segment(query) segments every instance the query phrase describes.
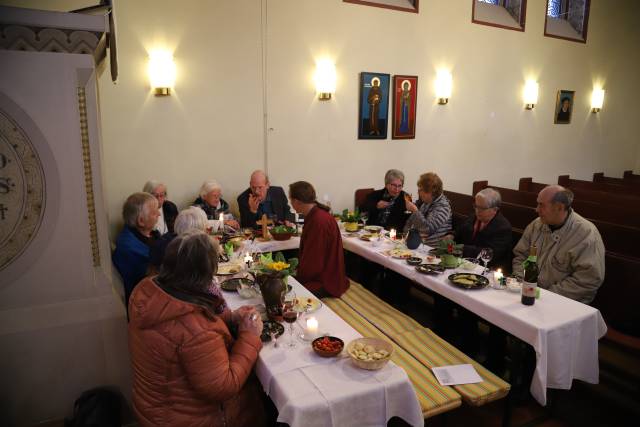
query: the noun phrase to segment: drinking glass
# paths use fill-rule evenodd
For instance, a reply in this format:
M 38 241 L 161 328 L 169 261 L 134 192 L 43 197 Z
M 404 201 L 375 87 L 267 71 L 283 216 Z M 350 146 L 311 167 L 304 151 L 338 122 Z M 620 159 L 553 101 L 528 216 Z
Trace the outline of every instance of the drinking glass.
M 366 228 L 366 223 L 368 220 L 368 214 L 366 213 L 362 213 L 361 215 L 361 219 L 363 223 L 363 227 L 364 225 Z
M 283 321 L 289 324 L 289 341 L 286 345 L 287 347 L 292 348 L 296 347 L 297 343 L 294 339 L 293 331 L 293 327 L 298 317 L 298 312 L 296 308 L 296 302 L 295 293 L 293 290 L 287 294 L 286 289 L 283 293 L 282 310 Z
M 409 193 L 405 193 L 405 202 L 412 202 L 412 195 Z M 407 209 L 404 213 L 408 215 L 410 215 L 412 212 Z
M 490 262 L 493 256 L 493 250 L 490 248 L 482 248 L 478 256 L 483 262 L 485 267 L 483 273 L 485 275 L 488 270 L 488 262 Z

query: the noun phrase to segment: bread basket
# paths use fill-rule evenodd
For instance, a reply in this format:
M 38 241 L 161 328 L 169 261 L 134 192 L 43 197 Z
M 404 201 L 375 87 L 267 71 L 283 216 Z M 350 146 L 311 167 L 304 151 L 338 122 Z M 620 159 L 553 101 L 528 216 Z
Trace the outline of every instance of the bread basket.
M 371 370 L 378 370 L 383 368 L 388 362 L 390 360 L 394 350 L 392 345 L 388 342 L 378 338 L 367 337 L 356 339 L 350 342 L 347 347 L 348 354 L 355 365 L 362 369 Z M 370 346 L 377 351 L 368 354 L 372 356 L 376 353 L 380 354 L 380 349 L 388 353 L 381 358 L 373 358 L 370 360 L 364 360 L 357 356 L 357 349 L 360 343 L 364 349 Z

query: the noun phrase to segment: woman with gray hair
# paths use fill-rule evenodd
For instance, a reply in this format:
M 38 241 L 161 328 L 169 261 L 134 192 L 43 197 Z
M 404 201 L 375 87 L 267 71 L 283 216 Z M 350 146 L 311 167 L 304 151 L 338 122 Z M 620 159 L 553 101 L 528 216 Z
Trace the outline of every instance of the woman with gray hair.
M 368 214 L 369 224 L 374 225 L 379 225 L 388 228 L 394 228 L 398 230 L 402 230 L 408 217 L 406 213 L 406 201 L 412 199 L 409 195 L 403 191 L 404 181 L 405 177 L 402 171 L 395 169 L 389 169 L 384 176 L 385 187 L 379 190 L 374 191 L 368 195 L 362 210 Z
M 116 247 L 111 260 L 122 277 L 125 293 L 125 300 L 128 304 L 129 296 L 139 281 L 145 277 L 150 259 L 150 249 L 159 237 L 159 233 L 154 229 L 159 215 L 158 202 L 156 198 L 148 193 L 141 192 L 130 195 L 123 205 L 123 218 L 125 225 L 116 241 Z
M 143 191 L 152 195 L 158 200 L 159 206 L 159 211 L 160 215 L 154 228 L 162 235 L 166 234 L 168 232 L 173 232 L 174 222 L 178 213 L 177 206 L 172 202 L 166 199 L 167 193 L 167 188 L 165 184 L 155 180 L 150 180 L 143 186 Z
M 510 270 L 511 262 L 510 258 L 512 238 L 512 228 L 510 223 L 499 211 L 501 200 L 499 192 L 491 188 L 485 188 L 477 193 L 474 198 L 474 213 L 455 229 L 454 238 L 457 243 L 463 244 L 463 257 L 477 257 L 482 248 L 492 248 L 493 256 L 489 266 L 502 268 L 505 272 Z
M 203 210 L 196 206 L 192 206 L 181 211 L 175 219 L 174 232 L 169 232 L 162 236 L 150 250 L 149 275 L 157 272 L 162 264 L 167 246 L 176 236 L 181 235 L 190 230 L 206 231 L 207 225 L 207 217 Z
M 229 205 L 222 197 L 222 189 L 219 183 L 214 180 L 207 180 L 202 185 L 199 192 L 199 197 L 194 201 L 193 205 L 202 209 L 209 220 L 218 220 L 221 214 L 223 214 L 224 224 L 229 226 L 237 230 L 241 227 L 237 221 L 231 213 Z

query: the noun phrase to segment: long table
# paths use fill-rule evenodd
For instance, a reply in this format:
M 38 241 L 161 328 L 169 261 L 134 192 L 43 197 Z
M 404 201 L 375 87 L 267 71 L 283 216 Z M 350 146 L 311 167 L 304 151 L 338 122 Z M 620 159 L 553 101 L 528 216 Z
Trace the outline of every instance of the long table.
M 357 238 L 343 235 L 343 248 L 398 273 L 420 285 L 449 299 L 532 346 L 536 354 L 536 365 L 530 388 L 533 397 L 542 405 L 546 405 L 546 388 L 570 390 L 574 378 L 595 384 L 599 383 L 598 340 L 606 334 L 607 327 L 598 309 L 540 288 L 540 299 L 532 306 L 523 306 L 520 301 L 520 294 L 491 288 L 470 291 L 452 286 L 447 279 L 447 275 L 459 270 L 448 270 L 447 274 L 436 276 L 423 275 L 404 261 L 391 258 L 385 252 L 394 247 L 395 243 L 386 238 L 377 246 Z M 293 249 L 299 239 L 283 242 L 267 242 L 271 251 Z M 422 244 L 415 253 L 426 254 L 431 247 Z
M 313 427 L 385 425 L 390 418 L 397 416 L 414 426 L 420 426 L 424 424 L 420 406 L 412 385 L 405 371 L 390 361 L 384 368 L 378 371 L 368 371 L 355 367 L 345 352 L 337 358 L 323 358 L 315 354 L 308 342 L 298 340 L 297 347 L 292 349 L 285 346 L 289 333 L 288 328 L 278 340 L 280 346 L 276 349 L 273 343 L 266 343 L 260 353 L 256 365 L 256 373 L 265 391 L 270 397 L 278 410 L 278 421 L 286 423 L 293 427 Z M 319 332 L 339 337 L 347 343 L 362 336 L 325 305 L 307 316 L 314 316 L 319 322 Z M 253 305 L 262 303 L 261 298 L 244 299 L 234 292 L 223 292 L 230 308 L 235 309 L 243 305 Z M 312 297 L 311 293 L 290 276 L 289 282 L 298 297 Z M 286 242 L 277 242 L 271 250 L 291 249 Z
M 385 253 L 395 245 L 388 238 L 375 247 L 369 242 L 363 241 L 355 237 L 343 237 L 343 247 L 347 250 L 396 272 L 424 287 L 445 297 L 479 316 L 532 346 L 536 353 L 536 366 L 530 388 L 532 395 L 542 406 L 546 405 L 546 388 L 570 389 L 574 379 L 598 384 L 599 380 L 598 341 L 607 331 L 606 325 L 599 311 L 592 307 L 575 301 L 555 293 L 540 289 L 540 297 L 533 306 L 526 306 L 520 303 L 520 294 L 488 287 L 481 290 L 465 290 L 451 285 L 448 281 L 448 275 L 459 270 L 447 270 L 447 273 L 436 276 L 423 275 L 404 261 L 392 258 Z M 422 245 L 416 252 L 426 254 L 430 247 Z

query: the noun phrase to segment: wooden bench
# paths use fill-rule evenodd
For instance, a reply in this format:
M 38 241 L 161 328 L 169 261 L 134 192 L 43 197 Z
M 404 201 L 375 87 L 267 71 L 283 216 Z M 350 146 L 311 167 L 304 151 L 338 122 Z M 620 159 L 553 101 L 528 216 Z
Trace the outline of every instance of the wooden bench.
M 623 179 L 626 181 L 633 181 L 640 182 L 640 175 L 634 174 L 633 175 L 633 171 L 629 170 L 623 172 Z
M 356 208 L 362 211 L 368 195 L 374 191 L 376 191 L 372 188 L 366 188 L 364 189 L 358 189 L 355 191 L 354 198 L 354 208 Z
M 625 178 L 626 177 L 621 178 L 611 177 L 605 176 L 603 172 L 595 173 L 594 172 L 592 181 L 595 183 L 601 183 L 617 185 L 622 186 L 629 186 L 637 188 L 640 184 L 640 180 L 629 179 L 633 175 L 629 175 L 629 178 Z M 630 173 L 631 171 L 625 171 L 625 175 L 628 172 Z
M 439 337 L 430 330 L 383 301 L 356 282 L 351 281 L 350 289 L 340 298 L 348 305 L 366 319 L 388 337 L 428 368 L 467 363 L 472 364 L 484 381 L 478 384 L 468 384 L 452 386 L 461 395 L 464 402 L 473 406 L 480 406 L 506 396 L 511 388 L 509 384 L 486 369 L 462 352 Z
M 568 175 L 560 175 L 558 178 L 558 184 L 568 188 L 578 188 L 588 190 L 602 191 L 615 194 L 640 196 L 640 188 L 632 187 L 603 183 L 594 182 L 583 180 L 573 179 Z
M 413 386 L 425 418 L 429 418 L 456 408 L 461 405 L 461 395 L 449 386 L 441 386 L 431 371 L 400 346 L 391 341 L 394 351 L 391 360 L 405 370 Z M 324 298 L 323 302 L 358 332 L 366 337 L 375 337 L 389 341 L 388 337 L 376 327 L 341 299 L 333 298 Z

